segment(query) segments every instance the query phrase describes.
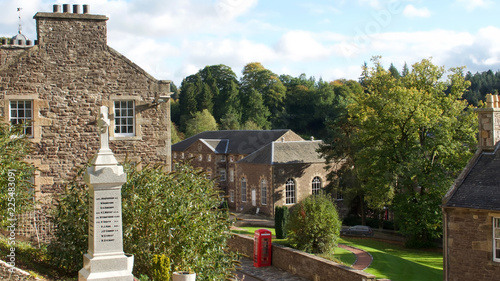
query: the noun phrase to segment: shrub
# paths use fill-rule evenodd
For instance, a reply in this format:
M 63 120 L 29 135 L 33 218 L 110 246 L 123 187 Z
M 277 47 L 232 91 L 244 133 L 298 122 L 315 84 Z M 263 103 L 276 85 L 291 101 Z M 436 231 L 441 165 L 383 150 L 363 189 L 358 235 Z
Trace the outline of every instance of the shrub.
M 124 248 L 125 252 L 135 254 L 134 275 L 139 276 L 144 275 L 153 276 L 153 259 L 155 255 L 164 255 L 170 259 L 172 271 L 191 270 L 197 273 L 197 280 L 224 280 L 232 276 L 237 256 L 227 250 L 227 241 L 230 237 L 230 228 L 231 222 L 227 211 L 217 208 L 220 204 L 219 190 L 214 187 L 214 182 L 206 177 L 205 173 L 183 163 L 170 173 L 164 172 L 163 166 L 145 167 L 139 171 L 133 167 L 126 167 L 128 181 L 122 186 L 122 197 Z M 75 272 L 82 268 L 83 254 L 87 249 L 88 214 L 83 214 L 88 208 L 88 188 L 74 179 L 66 190 L 59 203 L 55 215 L 55 222 L 58 229 L 56 233 L 57 240 L 50 245 L 52 257 L 65 269 Z
M 31 179 L 35 170 L 33 166 L 25 162 L 24 159 L 29 153 L 32 147 L 31 143 L 27 137 L 22 135 L 22 128 L 0 123 L 0 212 L 0 227 L 5 227 L 13 223 L 7 219 L 11 219 L 17 215 L 29 210 L 33 205 L 31 204 L 33 195 Z
M 275 209 L 275 222 L 276 238 L 279 239 L 285 239 L 287 235 L 286 234 L 286 229 L 285 227 L 289 216 L 289 212 L 288 207 L 284 206 L 276 206 Z
M 171 272 L 170 265 L 171 267 L 170 259 L 164 254 L 160 255 L 154 255 L 153 258 L 152 275 L 152 279 L 155 281 L 170 281 L 170 270 Z
M 329 196 L 324 194 L 312 195 L 303 200 L 294 207 L 289 220 L 286 226 L 290 243 L 293 247 L 307 252 L 316 253 L 326 253 L 332 251 L 336 247 L 339 235 L 341 224 L 334 204 Z

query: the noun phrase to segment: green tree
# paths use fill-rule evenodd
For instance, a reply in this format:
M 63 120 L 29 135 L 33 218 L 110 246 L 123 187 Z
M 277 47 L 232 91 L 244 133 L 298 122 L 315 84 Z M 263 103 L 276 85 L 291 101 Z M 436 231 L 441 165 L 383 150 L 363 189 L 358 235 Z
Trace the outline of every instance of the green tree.
M 207 178 L 203 171 L 196 169 L 183 163 L 172 172 L 165 172 L 162 166 L 147 166 L 140 170 L 126 164 L 127 181 L 122 188 L 123 229 L 124 239 L 124 252 L 135 254 L 134 275 L 139 276 L 143 274 L 151 277 L 169 272 L 167 266 L 171 263 L 171 271 L 191 270 L 197 273 L 197 280 L 225 280 L 231 277 L 237 256 L 227 250 L 227 242 L 230 237 L 229 229 L 231 225 L 228 212 L 217 208 L 221 201 L 221 194 L 215 186 L 214 181 Z M 57 226 L 55 234 L 56 238 L 49 246 L 49 252 L 58 267 L 74 273 L 82 268 L 83 254 L 87 249 L 88 217 L 88 189 L 81 181 L 81 177 L 76 177 L 69 185 L 56 208 L 54 219 Z M 154 257 L 162 257 L 160 268 Z
M 171 143 L 174 144 L 183 140 L 184 139 L 184 135 L 178 130 L 176 124 L 172 122 L 171 127 Z
M 271 114 L 266 106 L 264 105 L 262 95 L 257 91 L 252 89 L 248 92 L 245 95 L 242 99 L 243 107 L 241 107 L 246 109 L 242 113 L 242 122 L 245 123 L 249 121 L 253 122 L 259 127 L 263 129 L 268 129 L 272 126 L 268 118 Z
M 294 207 L 286 226 L 288 233 L 288 239 L 293 247 L 307 252 L 316 253 L 325 253 L 332 252 L 337 245 L 341 226 L 341 221 L 339 220 L 336 208 L 329 195 L 321 194 L 317 195 L 312 195 L 306 198 Z
M 243 95 L 247 97 L 246 102 L 248 102 L 248 97 L 253 95 L 256 93 L 260 94 L 262 98 L 263 104 L 271 114 L 265 118 L 271 116 L 273 120 L 269 120 L 273 123 L 279 122 L 279 117 L 284 108 L 284 101 L 286 93 L 286 88 L 280 80 L 277 75 L 262 66 L 262 63 L 254 62 L 246 65 L 242 71 L 243 75 L 241 79 L 241 90 Z M 243 102 L 242 108 L 248 109 L 253 104 L 250 104 Z
M 32 145 L 28 138 L 22 134 L 23 130 L 21 127 L 11 126 L 0 122 L 0 204 L 1 226 L 4 227 L 17 223 L 11 219 L 15 219 L 17 215 L 29 210 L 29 207 L 33 207 L 33 198 L 32 179 L 35 169 L 32 165 L 25 162 L 25 158 L 30 152 Z
M 186 122 L 186 136 L 189 137 L 205 131 L 212 131 L 217 130 L 217 124 L 214 118 L 209 112 L 206 108 L 203 111 L 195 113 L 193 118 Z
M 360 184 L 366 201 L 371 208 L 380 212 L 387 206 L 391 205 L 399 222 L 399 229 L 412 241 L 424 244 L 441 235 L 441 218 L 439 204 L 440 200 L 473 153 L 476 142 L 476 126 L 474 113 L 461 98 L 469 84 L 465 79 L 461 68 L 450 69 L 447 81 L 443 79 L 444 68 L 433 65 L 428 59 L 413 65 L 412 70 L 404 77 L 397 79 L 382 67 L 378 57 L 374 57 L 374 67 L 363 67 L 365 93 L 355 97 L 355 102 L 348 105 L 348 124 L 352 129 L 349 147 L 354 148 L 347 157 L 356 170 L 355 175 Z

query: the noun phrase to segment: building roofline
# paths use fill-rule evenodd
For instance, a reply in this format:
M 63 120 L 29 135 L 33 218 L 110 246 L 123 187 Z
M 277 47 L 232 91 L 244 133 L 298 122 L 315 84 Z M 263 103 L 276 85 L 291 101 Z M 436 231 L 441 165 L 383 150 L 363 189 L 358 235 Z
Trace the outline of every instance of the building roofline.
M 104 15 L 84 14 L 68 13 L 59 13 L 41 12 L 37 12 L 34 16 L 33 18 L 36 19 L 42 18 L 61 19 L 70 19 L 83 20 L 102 21 L 106 21 L 110 18 Z
M 443 206 L 450 207 L 454 206 L 446 206 L 446 205 L 456 192 L 460 186 L 461 186 L 472 170 L 477 164 L 483 155 L 491 155 L 496 154 L 500 147 L 500 141 L 495 147 L 494 151 L 484 150 L 479 147 L 466 166 L 462 171 L 454 183 L 447 192 L 442 201 Z

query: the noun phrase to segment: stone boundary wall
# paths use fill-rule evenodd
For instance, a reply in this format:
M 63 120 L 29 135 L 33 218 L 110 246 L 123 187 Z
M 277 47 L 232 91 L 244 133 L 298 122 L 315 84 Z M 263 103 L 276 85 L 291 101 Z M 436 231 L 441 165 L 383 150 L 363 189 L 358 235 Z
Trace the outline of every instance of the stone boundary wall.
M 284 246 L 273 244 L 272 249 L 272 265 L 277 268 L 284 270 L 293 274 L 310 280 L 319 281 L 331 280 L 346 281 L 376 281 L 376 276 L 345 266 L 339 264 L 313 255 Z M 229 246 L 232 251 L 237 251 L 241 254 L 252 258 L 253 252 L 253 238 L 244 235 L 234 234 L 232 239 L 229 242 Z
M 12 266 L 8 264 L 2 260 L 0 260 L 0 279 L 3 280 L 17 281 L 32 280 L 40 280 L 39 278 L 35 278 L 32 276 L 27 272 L 18 268 Z

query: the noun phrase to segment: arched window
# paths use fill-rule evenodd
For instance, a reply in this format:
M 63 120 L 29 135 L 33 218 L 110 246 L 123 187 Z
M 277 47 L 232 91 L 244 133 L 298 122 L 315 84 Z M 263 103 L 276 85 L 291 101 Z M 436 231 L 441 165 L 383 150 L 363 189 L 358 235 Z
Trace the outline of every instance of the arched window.
M 246 179 L 244 176 L 241 180 L 241 200 L 242 202 L 246 202 L 247 198 L 246 185 L 247 184 Z
M 265 179 L 262 179 L 261 182 L 261 205 L 267 205 L 267 183 Z
M 319 194 L 322 187 L 322 183 L 320 177 L 317 176 L 313 178 L 312 183 L 312 194 L 315 195 Z
M 291 178 L 286 181 L 286 188 L 285 192 L 286 200 L 286 204 L 295 204 L 296 202 L 296 198 L 295 181 Z

